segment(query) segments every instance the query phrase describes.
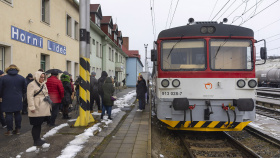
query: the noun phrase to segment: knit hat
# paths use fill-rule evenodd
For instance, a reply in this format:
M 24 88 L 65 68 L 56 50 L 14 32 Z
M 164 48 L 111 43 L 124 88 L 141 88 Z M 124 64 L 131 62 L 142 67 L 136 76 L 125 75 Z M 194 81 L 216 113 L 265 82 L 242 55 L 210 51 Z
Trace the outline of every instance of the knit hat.
M 67 81 L 65 82 L 70 82 L 70 77 L 68 75 L 62 74 L 61 76 L 61 80 L 62 82 Z
M 33 75 L 30 73 L 26 76 L 28 77 L 32 77 L 33 79 Z
M 0 71 L 0 75 L 4 74 L 4 73 L 1 69 Z
M 97 74 L 93 71 L 91 74 L 92 76 Z

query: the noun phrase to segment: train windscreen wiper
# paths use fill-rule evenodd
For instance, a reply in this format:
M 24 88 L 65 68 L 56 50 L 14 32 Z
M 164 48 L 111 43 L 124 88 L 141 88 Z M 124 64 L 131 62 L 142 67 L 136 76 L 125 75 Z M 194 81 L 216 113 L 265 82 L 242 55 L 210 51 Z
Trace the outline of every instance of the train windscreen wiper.
M 219 51 L 221 48 L 221 47 L 225 45 L 227 41 L 227 39 L 225 39 L 223 44 L 221 44 L 218 48 L 214 58 L 216 58 L 216 56 L 217 56 Z
M 182 39 L 184 35 L 182 35 L 179 41 L 176 42 L 171 49 L 167 57 L 167 59 L 168 59 L 171 53 L 174 48 Z

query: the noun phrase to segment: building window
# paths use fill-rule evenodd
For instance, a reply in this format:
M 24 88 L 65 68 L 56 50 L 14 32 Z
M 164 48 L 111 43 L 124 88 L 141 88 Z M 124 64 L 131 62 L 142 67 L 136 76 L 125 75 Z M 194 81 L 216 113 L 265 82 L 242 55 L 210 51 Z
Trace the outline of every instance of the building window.
M 66 71 L 69 73 L 71 73 L 71 61 L 66 61 Z
M 112 31 L 109 25 L 108 26 L 108 32 L 110 36 L 112 32 Z
M 45 70 L 44 71 L 45 73 L 46 69 L 46 55 L 41 55 L 41 69 Z
M 75 71 L 73 80 L 76 80 L 78 78 L 79 74 L 79 63 L 75 63 Z
M 42 16 L 42 21 L 46 23 L 50 24 L 50 0 L 42 0 L 42 8 L 41 12 Z
M 111 48 L 109 46 L 109 59 L 111 62 Z
M 79 39 L 78 35 L 79 37 L 79 24 L 76 20 L 75 23 L 74 28 L 75 26 L 74 31 L 74 37 L 75 35 L 74 39 L 78 40 Z
M 100 57 L 102 58 L 103 57 L 102 48 L 102 44 L 100 44 Z
M 114 50 L 112 48 L 112 60 L 114 63 Z
M 117 41 L 117 34 L 114 34 L 114 40 Z
M 123 63 L 123 59 L 122 61 L 123 57 L 121 55 L 121 63 Z
M 4 71 L 5 67 L 5 48 L 4 47 L 0 47 L 0 70 Z
M 68 14 L 66 20 L 66 27 L 67 35 L 71 36 L 72 31 L 71 30 L 71 18 Z
M 99 42 L 96 41 L 96 56 L 99 57 Z
M 95 67 L 92 67 L 92 72 L 96 72 L 95 69 Z
M 95 15 L 95 19 L 96 25 L 100 27 L 100 20 L 97 15 Z
M 92 39 L 92 44 L 95 45 L 95 39 Z

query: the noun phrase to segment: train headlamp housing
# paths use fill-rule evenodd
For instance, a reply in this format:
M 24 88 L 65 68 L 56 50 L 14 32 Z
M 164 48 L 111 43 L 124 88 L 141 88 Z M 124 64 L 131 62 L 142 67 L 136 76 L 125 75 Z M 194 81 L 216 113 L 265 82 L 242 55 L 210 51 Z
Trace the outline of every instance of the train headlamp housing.
M 255 88 L 257 86 L 257 82 L 255 80 L 251 79 L 248 83 L 248 86 L 251 88 Z
M 200 31 L 202 31 L 200 32 L 204 34 L 207 33 L 207 27 L 201 27 Z
M 162 87 L 168 87 L 169 85 L 169 81 L 167 79 L 163 79 L 161 82 Z
M 241 88 L 245 87 L 246 83 L 244 80 L 241 79 L 237 81 L 237 85 L 240 89 Z
M 172 83 L 173 87 L 179 87 L 180 85 L 180 81 L 177 79 L 173 80 Z
M 215 27 L 212 26 L 207 28 L 208 33 L 212 34 L 213 33 L 215 32 Z

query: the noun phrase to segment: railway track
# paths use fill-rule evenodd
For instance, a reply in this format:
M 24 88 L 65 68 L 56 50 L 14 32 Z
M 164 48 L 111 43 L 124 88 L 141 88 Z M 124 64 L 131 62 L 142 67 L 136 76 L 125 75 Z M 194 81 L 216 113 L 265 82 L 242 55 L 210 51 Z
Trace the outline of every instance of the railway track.
M 262 115 L 272 118 L 279 120 L 280 120 L 280 111 L 274 110 L 276 109 L 269 108 L 262 106 L 257 105 L 256 108 L 256 113 Z
M 187 152 L 188 153 L 188 157 L 194 158 L 195 157 L 199 158 L 210 157 L 241 157 L 239 158 L 248 157 L 262 157 L 253 151 L 245 146 L 230 135 L 228 133 L 224 132 L 187 132 L 181 133 L 183 132 L 177 132 L 179 137 Z
M 185 149 L 186 149 L 187 157 L 193 158 L 220 157 L 241 157 L 239 158 L 248 157 L 280 157 L 280 140 L 279 140 L 259 131 L 254 128 L 247 126 L 243 131 L 225 132 L 180 132 L 176 131 L 176 133 L 180 139 Z
M 280 110 L 280 88 L 274 88 L 264 87 L 260 87 L 256 90 L 257 96 L 256 102 L 259 106 L 260 105 L 273 108 L 279 108 Z

